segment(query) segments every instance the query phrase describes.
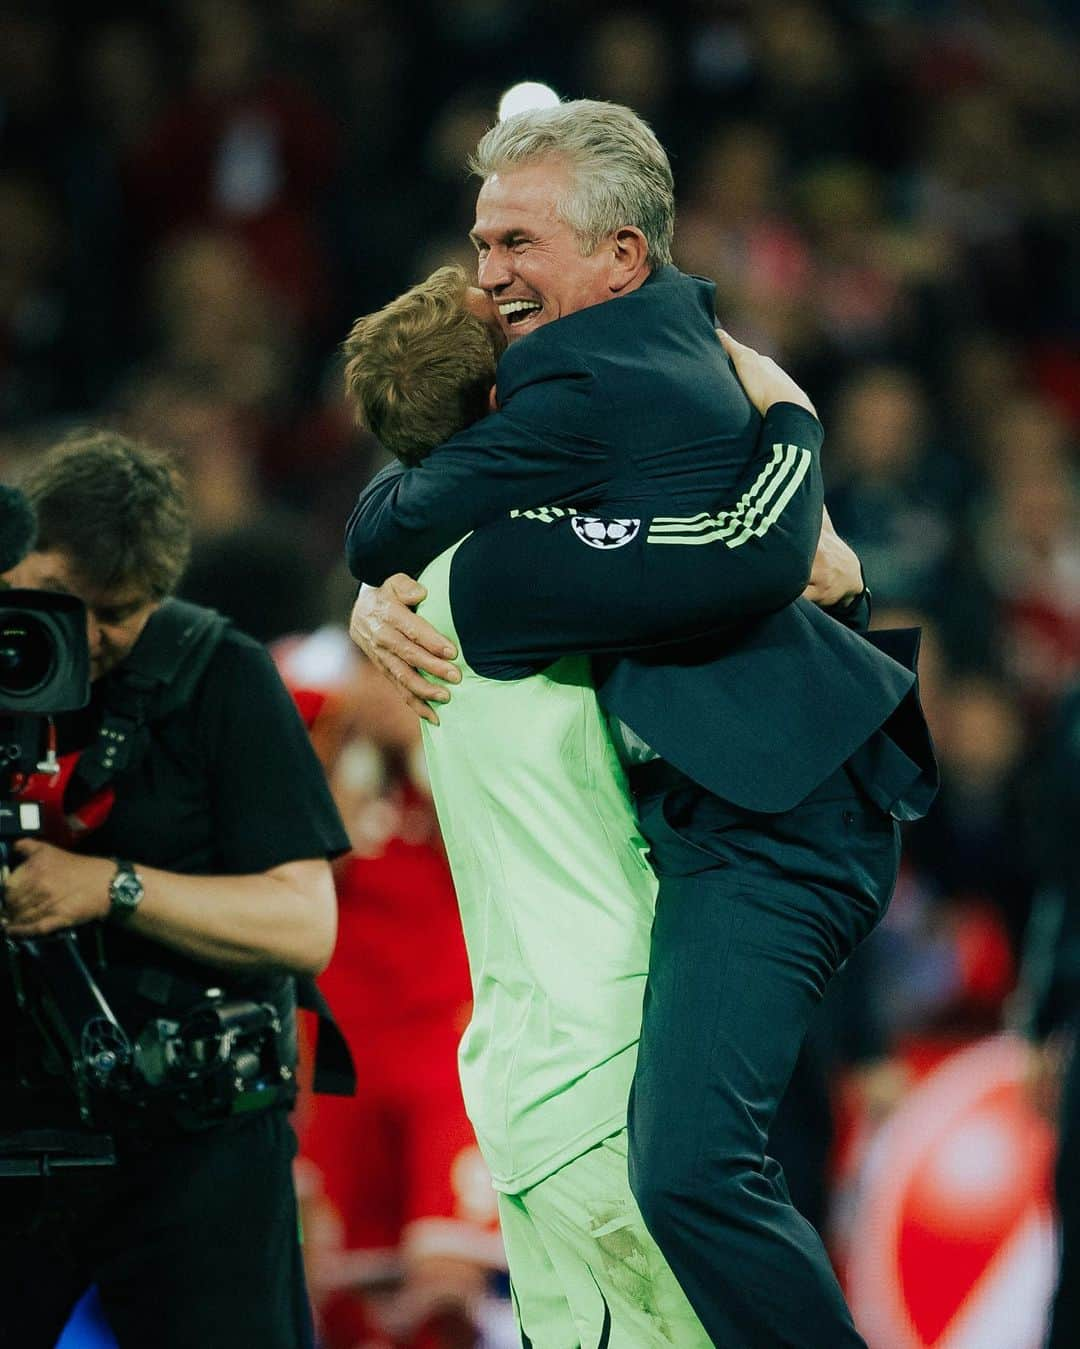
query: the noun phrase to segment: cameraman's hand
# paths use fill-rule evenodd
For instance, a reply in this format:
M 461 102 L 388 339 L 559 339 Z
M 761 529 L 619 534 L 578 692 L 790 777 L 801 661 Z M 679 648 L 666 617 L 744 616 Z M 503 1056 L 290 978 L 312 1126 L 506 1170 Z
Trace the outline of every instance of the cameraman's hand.
M 115 864 L 107 858 L 83 856 L 34 839 L 22 839 L 13 846 L 23 860 L 10 874 L 5 890 L 2 922 L 7 935 L 19 938 L 37 937 L 107 916 L 110 909 L 109 887 L 115 871 Z

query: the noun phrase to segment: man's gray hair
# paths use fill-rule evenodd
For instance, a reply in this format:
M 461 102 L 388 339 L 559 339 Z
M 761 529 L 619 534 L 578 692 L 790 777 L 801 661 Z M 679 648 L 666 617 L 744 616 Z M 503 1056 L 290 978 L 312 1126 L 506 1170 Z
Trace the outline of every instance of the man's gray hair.
M 674 220 L 674 188 L 669 159 L 650 127 L 628 107 L 602 101 L 578 100 L 519 113 L 495 125 L 482 137 L 467 167 L 484 180 L 506 168 L 557 157 L 570 165 L 573 183 L 569 192 L 555 203 L 557 214 L 574 232 L 585 256 L 591 254 L 602 239 L 625 225 L 640 228 L 647 242 L 650 265 L 655 268 L 670 262 Z

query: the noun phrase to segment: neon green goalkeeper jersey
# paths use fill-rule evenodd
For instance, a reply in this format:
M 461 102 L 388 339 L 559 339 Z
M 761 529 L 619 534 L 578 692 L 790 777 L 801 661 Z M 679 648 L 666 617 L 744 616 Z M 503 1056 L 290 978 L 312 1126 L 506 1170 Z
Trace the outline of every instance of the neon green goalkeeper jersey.
M 628 1095 L 636 1060 L 656 888 L 625 780 L 593 688 L 588 657 L 566 656 L 540 673 L 517 679 L 490 679 L 475 672 L 460 656 L 461 679 L 435 727 L 422 724 L 434 800 L 458 895 L 471 972 L 475 1007 L 458 1053 L 465 1103 L 497 1190 L 523 1191 L 626 1125 Z M 451 601 L 450 572 L 460 543 L 437 558 L 419 578 L 429 593 L 419 612 L 461 648 Z

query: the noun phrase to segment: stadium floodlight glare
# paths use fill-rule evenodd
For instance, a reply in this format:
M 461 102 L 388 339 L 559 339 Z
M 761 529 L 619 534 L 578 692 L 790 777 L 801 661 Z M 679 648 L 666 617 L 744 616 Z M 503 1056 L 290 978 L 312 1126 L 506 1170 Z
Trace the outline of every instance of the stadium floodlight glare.
M 499 121 L 531 109 L 556 106 L 560 101 L 559 95 L 548 85 L 537 82 L 526 81 L 518 83 L 506 90 L 499 101 L 498 112 Z

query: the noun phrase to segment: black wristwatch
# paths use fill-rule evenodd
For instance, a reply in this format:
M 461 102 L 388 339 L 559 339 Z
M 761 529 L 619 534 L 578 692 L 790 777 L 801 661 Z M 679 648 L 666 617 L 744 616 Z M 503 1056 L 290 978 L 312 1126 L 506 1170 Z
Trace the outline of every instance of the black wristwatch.
M 109 886 L 110 907 L 109 916 L 112 920 L 124 920 L 135 912 L 142 900 L 144 892 L 143 883 L 131 863 L 120 859 L 116 859 L 116 872 Z

